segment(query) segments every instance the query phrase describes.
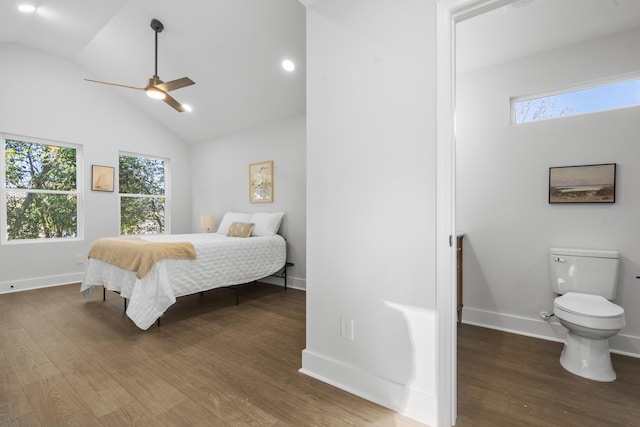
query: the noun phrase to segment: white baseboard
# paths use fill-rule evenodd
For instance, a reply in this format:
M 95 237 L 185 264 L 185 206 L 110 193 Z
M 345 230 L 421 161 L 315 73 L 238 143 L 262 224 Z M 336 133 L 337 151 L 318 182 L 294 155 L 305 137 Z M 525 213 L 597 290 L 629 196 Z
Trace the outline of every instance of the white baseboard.
M 14 280 L 0 282 L 0 294 L 43 288 L 64 285 L 72 283 L 78 283 L 82 281 L 84 274 L 82 271 L 77 273 L 72 273 L 61 275 L 40 277 L 34 278 Z
M 462 320 L 463 323 L 470 324 L 527 336 L 559 342 L 563 342 L 566 334 L 566 330 L 554 316 L 550 321 L 545 321 L 541 319 L 530 318 L 469 308 L 465 306 L 463 309 Z M 621 333 L 615 336 L 610 339 L 610 352 L 633 357 L 640 358 L 640 337 L 628 335 L 624 335 L 624 329 Z
M 287 277 L 287 288 L 290 288 L 299 290 L 306 291 L 306 280 L 301 278 L 293 277 Z M 284 287 L 284 279 L 279 277 L 269 276 L 258 280 L 261 282 L 282 286 Z
M 428 425 L 437 425 L 437 398 L 424 392 L 390 380 L 376 376 L 359 368 L 318 354 L 305 348 L 302 354 L 302 367 L 299 372 L 395 411 L 406 416 Z

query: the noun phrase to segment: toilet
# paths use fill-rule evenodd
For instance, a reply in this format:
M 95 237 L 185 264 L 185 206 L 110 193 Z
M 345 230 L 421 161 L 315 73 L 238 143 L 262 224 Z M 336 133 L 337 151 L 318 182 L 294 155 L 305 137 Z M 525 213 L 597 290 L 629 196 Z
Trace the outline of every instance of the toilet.
M 550 248 L 549 253 L 549 261 L 552 291 L 559 295 L 554 301 L 553 313 L 568 331 L 564 347 L 560 359 L 561 365 L 568 371 L 579 376 L 596 381 L 611 382 L 617 378 L 611 363 L 609 348 L 609 338 L 620 332 L 625 325 L 624 309 L 610 301 L 615 298 L 618 278 L 619 253 L 615 251 L 559 248 Z

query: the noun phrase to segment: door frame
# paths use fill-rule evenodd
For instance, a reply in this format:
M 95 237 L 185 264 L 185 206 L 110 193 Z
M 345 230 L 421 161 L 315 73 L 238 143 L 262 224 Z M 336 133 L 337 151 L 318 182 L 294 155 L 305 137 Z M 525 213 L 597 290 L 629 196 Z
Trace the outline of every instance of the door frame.
M 455 240 L 456 195 L 455 191 L 456 169 L 455 132 L 456 58 L 455 28 L 458 23 L 520 0 L 437 0 L 436 7 L 436 178 L 437 227 L 436 238 L 436 268 L 437 318 L 436 322 L 437 348 L 437 377 L 436 381 L 438 405 L 437 412 L 438 426 L 454 426 L 457 416 L 457 310 L 456 276 L 457 262 Z

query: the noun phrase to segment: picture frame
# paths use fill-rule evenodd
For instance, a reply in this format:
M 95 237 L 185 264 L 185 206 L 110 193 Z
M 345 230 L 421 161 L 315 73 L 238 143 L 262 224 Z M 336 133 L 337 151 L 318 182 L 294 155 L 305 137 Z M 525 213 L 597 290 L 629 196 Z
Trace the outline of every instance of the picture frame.
M 259 162 L 249 164 L 249 197 L 250 203 L 264 203 L 273 202 L 274 190 L 274 173 L 273 160 Z
M 602 164 L 573 166 L 553 167 L 549 167 L 549 204 L 575 203 L 615 203 L 616 171 L 616 163 Z
M 114 167 L 105 166 L 97 165 L 92 165 L 92 171 L 91 190 L 95 191 L 114 192 Z

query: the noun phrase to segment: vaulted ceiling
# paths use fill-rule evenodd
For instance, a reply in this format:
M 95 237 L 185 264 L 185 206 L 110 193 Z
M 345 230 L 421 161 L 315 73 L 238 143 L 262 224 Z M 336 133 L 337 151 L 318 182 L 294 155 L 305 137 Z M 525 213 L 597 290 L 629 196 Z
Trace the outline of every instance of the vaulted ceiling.
M 154 74 L 154 33 L 149 24 L 154 17 L 164 23 L 164 29 L 159 35 L 158 74 L 165 82 L 188 75 L 197 84 L 171 92 L 176 99 L 194 107 L 191 113 L 179 113 L 162 102 L 151 100 L 138 91 L 101 85 L 100 90 L 115 92 L 187 142 L 197 143 L 305 113 L 306 72 L 305 67 L 305 4 L 314 4 L 308 0 L 1 0 L 0 5 L 0 42 L 15 42 L 68 58 L 86 70 L 86 77 L 140 87 Z M 520 0 L 457 24 L 458 71 L 464 71 L 523 56 L 586 39 L 640 26 L 640 0 Z M 38 8 L 34 14 L 23 14 L 17 10 L 17 5 L 31 1 Z M 297 67 L 293 73 L 284 72 L 280 62 L 286 58 L 293 60 Z M 509 0 L 489 0 L 492 5 L 504 5 Z
M 170 92 L 174 98 L 193 107 L 192 113 L 179 113 L 161 101 L 150 100 L 142 91 L 100 85 L 103 91 L 114 91 L 168 128 L 187 142 L 196 143 L 305 113 L 305 9 L 299 0 L 31 0 L 37 8 L 33 14 L 22 14 L 16 7 L 30 0 L 1 0 L 0 5 L 0 42 L 16 42 L 68 58 L 86 69 L 86 77 L 143 88 L 154 73 L 154 33 L 149 24 L 154 17 L 163 23 L 164 29 L 158 36 L 158 75 L 165 82 L 188 75 L 197 84 Z M 295 62 L 297 68 L 291 74 L 282 70 L 281 61 L 286 58 Z

